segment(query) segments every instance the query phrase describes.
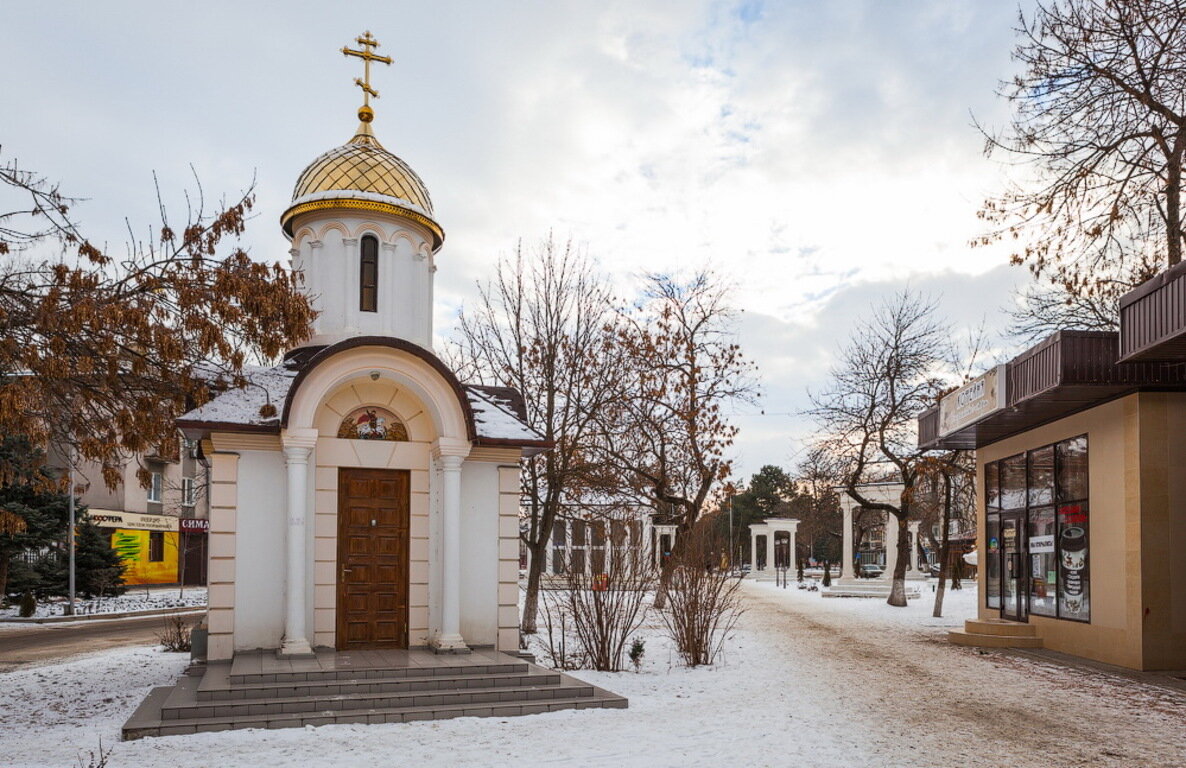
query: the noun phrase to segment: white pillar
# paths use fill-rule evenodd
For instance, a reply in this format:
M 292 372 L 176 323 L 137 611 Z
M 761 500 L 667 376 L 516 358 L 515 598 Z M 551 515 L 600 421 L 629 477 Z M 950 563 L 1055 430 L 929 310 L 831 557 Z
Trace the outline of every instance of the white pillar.
M 751 572 L 755 574 L 758 570 L 758 565 L 757 544 L 758 534 L 751 529 Z
M 341 309 L 342 327 L 346 332 L 357 331 L 357 325 L 353 320 L 357 315 L 360 308 L 360 280 L 361 274 L 359 238 L 343 238 L 342 242 L 345 250 L 346 262 L 341 268 L 340 272 L 343 283 L 343 291 Z
M 920 544 L 918 536 L 919 536 L 920 521 L 917 520 L 908 522 L 908 529 L 910 534 L 911 544 L 906 577 L 909 579 L 924 579 L 926 574 L 919 570 L 917 563 L 918 559 L 917 555 Z
M 463 455 L 442 452 L 440 459 L 442 470 L 442 583 L 441 632 L 434 645 L 438 652 L 464 653 L 469 650 L 460 633 L 460 588 L 461 570 L 460 566 L 461 506 L 461 476 Z
M 789 540 L 789 558 L 788 565 L 793 569 L 797 568 L 798 564 L 797 553 L 797 545 L 796 541 L 797 535 L 797 529 L 799 521 L 795 520 L 788 526 Z
M 316 442 L 316 430 L 294 429 L 283 435 L 282 441 L 287 470 L 286 597 L 285 632 L 279 654 L 283 656 L 307 656 L 313 653 L 308 637 L 307 626 L 307 588 L 306 577 L 307 567 L 306 526 L 308 499 L 308 458 Z
M 885 536 L 886 564 L 884 578 L 888 579 L 892 579 L 896 567 L 899 535 L 898 534 L 898 518 L 887 512 L 884 515 L 885 525 L 884 523 Z
M 841 503 L 843 515 L 841 579 L 851 579 L 855 578 L 853 563 L 854 556 L 853 527 L 853 501 L 845 495 L 841 495 Z
M 766 532 L 766 549 L 767 553 L 766 560 L 766 570 L 773 572 L 775 569 L 775 532 L 771 527 Z

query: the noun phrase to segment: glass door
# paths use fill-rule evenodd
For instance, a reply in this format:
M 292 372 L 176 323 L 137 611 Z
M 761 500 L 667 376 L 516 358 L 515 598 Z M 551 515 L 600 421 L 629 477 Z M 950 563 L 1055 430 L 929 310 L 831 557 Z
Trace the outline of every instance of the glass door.
M 1025 563 L 1023 557 L 1024 549 L 1024 519 L 1021 513 L 1006 514 L 1001 515 L 1001 529 L 1000 533 L 1001 549 L 1001 583 L 1000 592 L 1002 599 L 1001 618 L 1017 621 L 1027 621 Z

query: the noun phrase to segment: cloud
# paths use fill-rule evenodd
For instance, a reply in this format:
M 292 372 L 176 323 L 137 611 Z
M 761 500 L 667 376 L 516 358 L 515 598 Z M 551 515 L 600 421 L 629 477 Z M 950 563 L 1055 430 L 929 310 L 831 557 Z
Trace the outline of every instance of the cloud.
M 448 238 L 438 260 L 438 329 L 443 335 L 500 253 L 551 231 L 583 241 L 625 291 L 639 272 L 709 265 L 737 282 L 738 303 L 747 309 L 740 340 L 767 373 L 768 410 L 793 412 L 826 366 L 844 327 L 880 293 L 908 283 L 966 297 L 952 312 L 993 304 L 1003 253 L 965 245 L 981 230 L 975 213 L 983 196 L 999 188 L 998 169 L 983 157 L 968 111 L 997 124 L 1007 115 L 992 89 L 1011 72 L 1013 6 L 997 2 L 781 2 L 697 0 L 590 3 L 565 0 L 491 4 L 453 0 L 423 4 L 323 3 L 248 4 L 214 0 L 197 5 L 118 3 L 8 4 L 3 11 L 7 42 L 0 50 L 0 81 L 7 100 L 3 153 L 60 181 L 67 192 L 91 198 L 79 211 L 103 240 L 122 242 L 126 215 L 141 233 L 156 214 L 151 172 L 158 171 L 170 210 L 180 216 L 192 163 L 209 197 L 233 196 L 255 179 L 258 206 L 245 242 L 259 259 L 288 259 L 278 222 L 299 171 L 318 154 L 349 139 L 355 125 L 357 63 L 337 50 L 369 27 L 396 63 L 376 71 L 378 136 L 425 178 Z M 740 447 L 744 466 L 783 460 L 805 427 L 799 418 L 747 421 Z

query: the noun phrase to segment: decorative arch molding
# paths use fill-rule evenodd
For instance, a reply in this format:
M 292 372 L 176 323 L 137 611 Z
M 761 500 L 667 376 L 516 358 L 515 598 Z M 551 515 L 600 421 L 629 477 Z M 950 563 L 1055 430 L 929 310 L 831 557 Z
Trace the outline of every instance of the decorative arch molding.
M 339 221 L 331 219 L 323 223 L 318 230 L 318 239 L 324 240 L 327 233 L 331 231 L 336 231 L 340 232 L 343 238 L 347 239 L 353 236 L 348 228 Z
M 310 239 L 314 240 L 318 239 L 315 231 L 310 226 L 303 226 L 292 239 L 293 247 L 299 249 L 304 243 L 305 239 Z
M 372 371 L 377 371 L 409 389 L 424 404 L 439 437 L 472 443 L 476 435 L 473 413 L 461 384 L 447 367 L 434 355 L 415 344 L 397 338 L 379 337 L 356 337 L 325 348 L 316 354 L 295 378 L 287 394 L 280 424 L 283 429 L 301 429 L 314 427 L 318 406 L 337 388 L 350 380 L 368 378 Z M 397 369 L 391 366 L 393 353 L 400 364 Z

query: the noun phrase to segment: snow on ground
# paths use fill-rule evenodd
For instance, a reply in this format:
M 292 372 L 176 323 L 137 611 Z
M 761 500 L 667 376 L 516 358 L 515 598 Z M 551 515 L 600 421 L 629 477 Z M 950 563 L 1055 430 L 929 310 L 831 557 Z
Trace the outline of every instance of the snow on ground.
M 711 668 L 683 669 L 656 625 L 646 628 L 647 655 L 642 674 L 579 672 L 577 676 L 630 698 L 630 709 L 573 711 L 513 718 L 465 719 L 397 725 L 329 726 L 301 730 L 245 731 L 147 739 L 115 746 L 109 766 L 358 766 L 362 765 L 477 766 L 567 765 L 659 768 L 663 766 L 940 766 L 1186 766 L 1186 697 L 1137 682 L 946 644 L 942 634 L 973 612 L 975 592 L 949 593 L 945 619 L 930 618 L 931 592 L 905 609 L 893 609 L 876 599 L 823 599 L 820 594 L 747 581 L 742 585 L 747 610 L 720 663 Z M 109 652 L 81 661 L 0 675 L 0 687 L 8 694 L 0 705 L 0 763 L 6 766 L 71 765 L 79 751 L 110 742 L 149 686 L 169 680 L 183 665 L 173 656 L 142 650 Z M 48 728 L 39 731 L 42 709 L 50 710 Z
M 132 586 L 121 596 L 88 599 L 76 599 L 76 614 L 81 615 L 131 612 L 157 609 L 206 606 L 208 590 L 204 587 L 187 587 L 149 588 Z M 52 601 L 38 603 L 34 617 L 63 616 L 66 603 L 65 598 L 56 598 Z M 0 609 L 0 622 L 7 618 L 19 617 L 19 605 L 14 605 Z

